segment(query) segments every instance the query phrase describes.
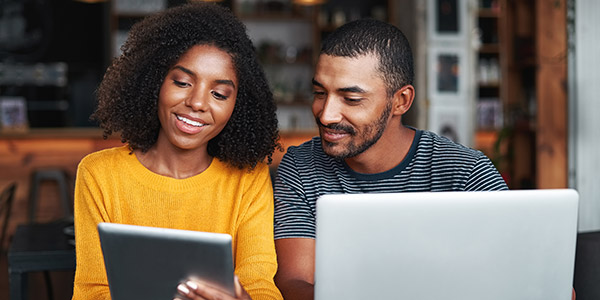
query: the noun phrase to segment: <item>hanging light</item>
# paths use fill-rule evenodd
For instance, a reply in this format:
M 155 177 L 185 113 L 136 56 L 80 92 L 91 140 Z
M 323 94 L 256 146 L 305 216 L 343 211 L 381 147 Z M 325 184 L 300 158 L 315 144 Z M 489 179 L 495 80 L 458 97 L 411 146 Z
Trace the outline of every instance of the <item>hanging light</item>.
M 320 5 L 326 2 L 326 0 L 293 0 L 294 5 L 295 4 L 308 6 L 315 5 Z

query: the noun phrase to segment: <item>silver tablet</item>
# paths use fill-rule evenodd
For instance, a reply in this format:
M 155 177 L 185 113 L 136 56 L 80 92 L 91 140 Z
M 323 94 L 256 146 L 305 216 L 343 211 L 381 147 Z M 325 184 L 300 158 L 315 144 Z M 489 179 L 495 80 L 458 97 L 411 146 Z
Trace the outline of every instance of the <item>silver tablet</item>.
M 231 236 L 227 234 L 192 231 L 108 223 L 99 223 L 98 228 L 111 296 L 113 300 L 148 299 L 173 299 L 177 292 L 177 285 L 191 278 L 199 279 L 234 295 L 234 273 L 231 243 Z

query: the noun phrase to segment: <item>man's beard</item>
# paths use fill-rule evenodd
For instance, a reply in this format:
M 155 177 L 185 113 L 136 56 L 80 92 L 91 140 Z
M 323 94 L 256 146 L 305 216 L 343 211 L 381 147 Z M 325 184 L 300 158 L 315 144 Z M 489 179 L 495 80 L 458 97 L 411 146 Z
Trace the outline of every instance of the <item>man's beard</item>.
M 342 123 L 338 123 L 327 125 L 323 125 L 318 118 L 315 118 L 318 126 L 338 131 L 342 131 L 348 133 L 353 138 L 360 137 L 359 142 L 362 141 L 360 144 L 356 144 L 351 140 L 343 151 L 336 153 L 329 150 L 339 144 L 335 142 L 328 142 L 322 139 L 323 148 L 326 153 L 330 156 L 337 159 L 344 159 L 354 157 L 362 153 L 367 150 L 377 142 L 381 137 L 386 128 L 386 124 L 392 109 L 392 101 L 388 101 L 384 110 L 377 120 L 365 126 L 360 134 L 351 126 Z

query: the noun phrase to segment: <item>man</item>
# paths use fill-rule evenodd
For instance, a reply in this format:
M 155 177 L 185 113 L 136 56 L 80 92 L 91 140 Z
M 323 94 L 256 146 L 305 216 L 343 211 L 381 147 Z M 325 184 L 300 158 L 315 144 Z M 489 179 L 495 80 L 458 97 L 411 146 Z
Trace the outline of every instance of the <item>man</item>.
M 323 43 L 313 79 L 314 99 L 312 110 L 319 128 L 320 137 L 316 137 L 300 146 L 290 148 L 280 164 L 275 184 L 275 239 L 279 268 L 275 280 L 285 299 L 313 299 L 315 244 L 315 206 L 318 197 L 324 194 L 343 193 L 504 190 L 508 187 L 491 162 L 483 153 L 452 142 L 433 133 L 404 126 L 401 120 L 410 107 L 414 98 L 412 53 L 409 44 L 400 30 L 389 24 L 373 20 L 359 20 L 344 25 L 330 35 Z

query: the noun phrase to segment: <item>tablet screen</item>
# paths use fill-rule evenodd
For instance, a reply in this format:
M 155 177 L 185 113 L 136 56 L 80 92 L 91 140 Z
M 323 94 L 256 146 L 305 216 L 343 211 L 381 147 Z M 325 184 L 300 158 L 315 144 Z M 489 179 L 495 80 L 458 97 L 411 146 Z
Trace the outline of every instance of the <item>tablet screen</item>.
M 111 296 L 113 300 L 138 299 L 172 299 L 177 293 L 177 285 L 189 279 L 197 278 L 234 296 L 234 281 L 231 236 L 227 234 L 149 227 L 109 223 L 99 223 L 98 228 Z

